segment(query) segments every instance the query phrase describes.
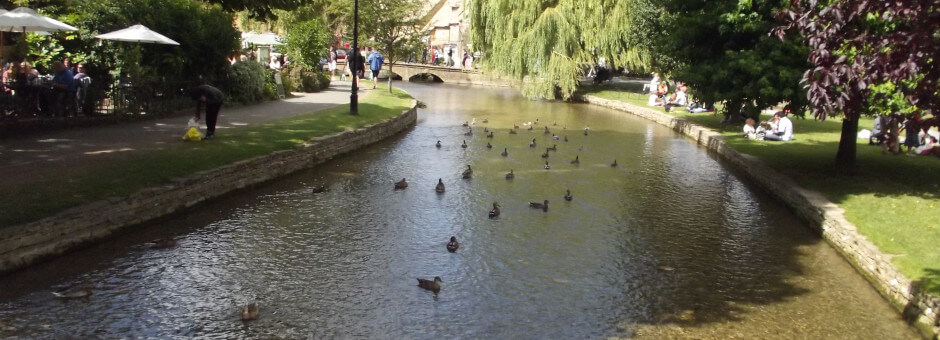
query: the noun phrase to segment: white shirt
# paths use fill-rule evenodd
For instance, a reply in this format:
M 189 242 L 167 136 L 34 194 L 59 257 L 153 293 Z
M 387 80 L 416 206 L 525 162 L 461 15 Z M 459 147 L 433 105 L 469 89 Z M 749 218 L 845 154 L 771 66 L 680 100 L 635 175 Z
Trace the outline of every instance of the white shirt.
M 673 105 L 680 106 L 686 106 L 687 104 L 687 96 L 685 92 L 680 90 L 679 90 L 675 93 L 676 95 L 675 100 L 671 102 Z
M 792 139 L 793 133 L 793 126 L 791 121 L 786 117 L 781 117 L 779 121 L 774 129 L 774 132 L 778 133 L 783 141 L 788 141 Z

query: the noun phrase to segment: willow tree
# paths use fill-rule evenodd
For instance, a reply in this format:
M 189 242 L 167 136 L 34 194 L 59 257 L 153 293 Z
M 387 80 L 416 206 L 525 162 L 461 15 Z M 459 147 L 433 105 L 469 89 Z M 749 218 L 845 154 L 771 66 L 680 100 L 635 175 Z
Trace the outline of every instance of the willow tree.
M 609 67 L 644 68 L 648 63 L 648 54 L 645 49 L 633 46 L 635 22 L 644 19 L 634 15 L 645 12 L 646 0 L 599 0 L 591 1 L 569 0 L 469 0 L 471 19 L 471 40 L 474 49 L 484 53 L 482 67 L 523 80 L 523 92 L 530 97 L 552 98 L 559 97 L 567 99 L 574 93 L 585 70 L 604 58 Z

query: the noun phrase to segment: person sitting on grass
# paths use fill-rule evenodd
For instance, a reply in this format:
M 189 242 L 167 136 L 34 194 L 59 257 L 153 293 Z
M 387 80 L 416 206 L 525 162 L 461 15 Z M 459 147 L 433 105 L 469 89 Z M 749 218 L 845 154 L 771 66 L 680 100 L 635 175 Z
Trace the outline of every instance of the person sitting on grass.
M 665 111 L 670 113 L 671 108 L 676 106 L 683 107 L 688 105 L 688 98 L 686 92 L 688 88 L 684 85 L 680 85 L 672 98 L 664 104 Z
M 756 124 L 755 120 L 752 118 L 747 118 L 745 124 L 743 128 L 743 132 L 744 132 L 743 136 L 750 139 L 763 140 L 766 133 L 765 128 Z
M 932 155 L 940 157 L 940 147 L 936 138 L 932 136 L 928 135 L 925 138 L 925 143 L 919 146 L 914 149 L 914 153 L 918 155 Z
M 786 112 L 782 111 L 777 111 L 774 115 L 771 123 L 772 129 L 764 137 L 765 140 L 778 141 L 790 141 L 793 137 L 793 127 L 792 123 L 787 116 Z

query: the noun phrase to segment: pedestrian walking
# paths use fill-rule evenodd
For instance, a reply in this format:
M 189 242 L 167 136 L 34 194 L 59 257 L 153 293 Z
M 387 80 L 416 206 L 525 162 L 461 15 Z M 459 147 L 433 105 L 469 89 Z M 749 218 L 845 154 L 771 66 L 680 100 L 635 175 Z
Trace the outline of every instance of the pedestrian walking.
M 224 101 L 225 95 L 218 89 L 209 85 L 200 85 L 189 90 L 190 97 L 197 102 L 195 114 L 195 119 L 197 122 L 201 119 L 200 115 L 201 107 L 205 104 L 207 133 L 204 139 L 210 139 L 214 138 L 214 134 L 220 109 Z
M 377 49 L 371 54 L 369 56 L 367 62 L 369 63 L 372 74 L 373 89 L 375 89 L 378 81 L 378 76 L 384 62 L 384 57 Z

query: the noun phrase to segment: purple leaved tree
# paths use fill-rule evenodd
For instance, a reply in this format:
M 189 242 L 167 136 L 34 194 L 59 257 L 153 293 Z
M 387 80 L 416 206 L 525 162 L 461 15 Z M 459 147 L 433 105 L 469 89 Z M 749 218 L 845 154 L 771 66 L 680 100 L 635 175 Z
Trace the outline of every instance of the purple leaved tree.
M 842 132 L 836 159 L 836 166 L 853 166 L 856 160 L 856 136 L 859 118 L 867 105 L 870 85 L 892 82 L 896 83 L 911 82 L 914 86 L 900 90 L 912 104 L 935 115 L 926 122 L 936 125 L 940 95 L 936 82 L 940 75 L 940 29 L 940 0 L 792 0 L 790 9 L 781 13 L 783 25 L 772 32 L 781 38 L 788 32 L 800 33 L 810 50 L 809 60 L 815 67 L 804 74 L 809 102 L 815 117 L 822 120 L 831 115 L 843 114 Z

